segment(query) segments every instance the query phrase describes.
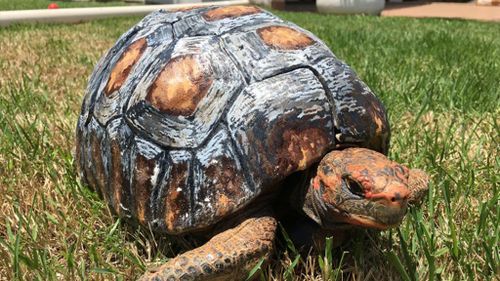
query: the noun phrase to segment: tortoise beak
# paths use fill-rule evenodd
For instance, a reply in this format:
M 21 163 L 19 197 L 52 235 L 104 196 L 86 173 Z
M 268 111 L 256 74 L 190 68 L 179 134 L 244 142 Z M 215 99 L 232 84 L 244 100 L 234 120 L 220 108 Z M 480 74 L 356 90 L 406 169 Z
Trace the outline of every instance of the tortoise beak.
M 411 192 L 408 188 L 400 184 L 395 184 L 388 187 L 386 191 L 380 192 L 374 194 L 370 192 L 365 193 L 364 197 L 368 200 L 376 202 L 385 205 L 389 207 L 400 208 L 404 208 L 406 205 Z

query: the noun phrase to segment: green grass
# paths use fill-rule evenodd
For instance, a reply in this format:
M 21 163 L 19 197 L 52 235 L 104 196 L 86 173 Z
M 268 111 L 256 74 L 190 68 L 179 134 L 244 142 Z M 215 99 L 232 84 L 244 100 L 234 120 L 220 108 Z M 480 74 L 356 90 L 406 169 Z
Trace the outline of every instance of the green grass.
M 356 280 L 498 280 L 499 268 L 499 183 L 500 49 L 500 24 L 465 21 L 425 20 L 370 17 L 340 17 L 311 14 L 279 12 L 279 15 L 312 31 L 325 41 L 339 57 L 349 63 L 382 99 L 388 109 L 392 128 L 391 158 L 413 167 L 418 167 L 428 171 L 432 178 L 430 194 L 421 210 L 412 210 L 398 229 L 380 233 L 367 231 L 338 248 L 330 249 L 331 242 L 327 242 L 325 252 L 304 258 L 283 238 L 278 242 L 285 250 L 262 272 L 257 270 L 254 275 L 266 280 L 319 280 L 323 279 Z M 98 59 L 124 31 L 136 22 L 138 18 L 104 20 L 76 25 L 19 25 L 0 30 L 0 279 L 48 280 L 57 279 L 127 280 L 141 275 L 145 268 L 166 260 L 158 245 L 168 249 L 169 244 L 161 243 L 144 230 L 131 229 L 111 216 L 103 201 L 76 181 L 72 153 L 76 120 L 87 78 Z
M 125 5 L 126 3 L 119 1 L 109 1 L 103 2 L 89 1 L 83 2 L 81 1 L 75 2 L 67 0 L 65 1 L 36 0 L 0 0 L 0 10 L 12 10 L 35 9 L 46 9 L 50 3 L 55 3 L 61 8 L 91 7 L 116 6 Z

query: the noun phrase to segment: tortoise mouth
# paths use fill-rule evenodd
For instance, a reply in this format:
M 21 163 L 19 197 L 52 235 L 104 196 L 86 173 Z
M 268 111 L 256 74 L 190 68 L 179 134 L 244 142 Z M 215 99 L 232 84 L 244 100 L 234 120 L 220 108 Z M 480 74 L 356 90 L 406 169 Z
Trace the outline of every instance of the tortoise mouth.
M 322 213 L 322 221 L 324 227 L 333 229 L 340 228 L 348 228 L 352 227 L 369 228 L 381 230 L 397 227 L 402 221 L 406 213 L 407 208 L 405 204 L 403 207 L 386 206 L 386 205 L 380 203 L 359 198 L 358 199 L 343 201 L 343 204 L 336 205 L 328 203 L 324 204 L 325 208 L 325 212 Z
M 361 199 L 357 199 L 350 202 L 345 202 L 343 207 L 346 207 L 346 209 L 336 206 L 342 211 L 342 218 L 336 218 L 341 222 L 347 223 L 354 226 L 384 230 L 398 226 L 404 218 L 407 209 L 406 204 L 400 207 L 390 206 L 374 201 Z
M 349 214 L 347 218 L 346 219 L 346 223 L 351 224 L 349 225 L 359 226 L 365 228 L 373 228 L 375 229 L 384 230 L 395 227 L 400 224 L 398 223 L 389 224 L 383 223 L 369 216 L 361 215 Z
M 401 208 L 397 210 L 387 210 L 381 211 L 381 209 L 376 210 L 371 208 L 375 216 L 359 213 L 351 213 L 334 206 L 327 204 L 332 209 L 336 211 L 327 213 L 330 214 L 323 217 L 324 226 L 328 228 L 348 228 L 352 227 L 369 228 L 381 230 L 385 230 L 396 227 L 401 223 L 406 213 L 406 208 Z

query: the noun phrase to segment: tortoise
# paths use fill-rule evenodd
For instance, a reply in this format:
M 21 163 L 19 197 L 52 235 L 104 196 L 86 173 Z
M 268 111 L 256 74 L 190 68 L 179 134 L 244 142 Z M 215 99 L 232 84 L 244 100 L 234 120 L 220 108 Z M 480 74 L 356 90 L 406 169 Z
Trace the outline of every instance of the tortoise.
M 423 171 L 409 168 L 388 159 L 390 130 L 385 109 L 380 101 L 350 67 L 336 57 L 323 42 L 310 32 L 255 6 L 212 6 L 171 11 L 161 10 L 148 15 L 119 38 L 115 45 L 101 58 L 90 77 L 76 129 L 76 162 L 81 180 L 99 192 L 117 215 L 171 237 L 190 236 L 207 238 L 205 244 L 179 255 L 143 276 L 144 280 L 240 280 L 262 259 L 268 259 L 273 251 L 278 222 L 293 213 L 298 214 L 294 228 L 306 229 L 306 225 L 315 225 L 305 236 L 352 227 L 384 229 L 398 225 L 404 217 L 408 204 L 421 202 L 427 188 L 428 178 Z

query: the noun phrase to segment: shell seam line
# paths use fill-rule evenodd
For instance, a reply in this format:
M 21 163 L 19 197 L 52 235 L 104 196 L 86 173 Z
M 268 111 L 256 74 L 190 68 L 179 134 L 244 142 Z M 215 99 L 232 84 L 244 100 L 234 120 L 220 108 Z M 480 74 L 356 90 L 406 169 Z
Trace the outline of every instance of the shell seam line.
M 237 161 L 238 161 L 241 167 L 243 173 L 243 177 L 244 177 L 251 192 L 255 192 L 257 188 L 256 184 L 255 183 L 252 179 L 249 173 L 250 171 L 249 167 L 242 154 L 239 148 L 240 147 L 236 145 L 236 142 L 231 133 L 229 130 L 229 128 L 225 122 L 221 122 L 221 126 L 225 131 L 227 134 L 229 138 L 229 144 L 234 150 L 235 157 Z
M 337 133 L 340 133 L 339 127 L 338 129 L 336 125 L 337 123 L 335 120 L 336 116 L 335 115 L 336 110 L 336 106 L 334 102 L 333 94 L 329 88 L 325 80 L 321 74 L 313 67 L 308 65 L 305 68 L 309 69 L 315 76 L 318 80 L 322 86 L 323 90 L 325 91 L 325 95 L 330 105 L 331 109 L 330 111 L 332 120 L 332 125 L 334 129 L 334 139 L 336 144 L 338 140 L 336 138 Z
M 109 80 L 111 64 L 110 64 L 117 55 L 117 53 L 122 54 L 124 53 L 123 47 L 126 44 L 131 41 L 131 39 L 138 34 L 142 27 L 133 26 L 133 31 L 124 38 L 119 47 L 115 44 L 108 50 L 102 63 L 107 62 L 106 66 L 102 70 L 100 74 L 101 77 L 97 77 L 95 82 L 97 87 L 93 93 L 87 93 L 91 95 L 89 102 L 89 109 L 88 114 L 94 116 L 95 103 L 96 103 L 98 96 L 99 89 L 103 81 L 102 73 L 106 73 L 106 76 Z M 86 125 L 91 122 L 89 116 L 87 116 L 87 120 L 84 121 Z M 92 81 L 90 81 L 96 73 L 93 72 L 89 79 L 89 83 Z M 117 57 L 114 64 L 120 59 Z M 116 52 L 119 51 L 123 50 L 122 52 Z
M 165 61 L 165 65 L 170 61 L 174 48 L 178 41 L 179 40 L 174 40 L 174 38 L 172 38 L 173 40 L 167 48 L 165 52 L 168 57 L 169 58 Z M 132 97 L 131 93 L 127 98 L 126 96 L 126 100 L 123 104 L 123 106 L 121 109 L 122 112 L 126 112 L 129 109 L 130 105 L 130 101 Z M 140 77 L 135 85 L 134 84 L 131 90 L 132 94 L 134 92 L 141 81 L 143 77 Z M 143 59 L 144 55 L 143 53 L 140 60 L 134 65 L 134 70 L 136 69 L 136 65 L 137 67 Z M 149 69 L 153 63 L 153 61 L 152 61 L 143 69 Z M 162 68 L 165 66 L 163 66 L 156 75 L 160 75 Z M 164 52 L 159 52 L 158 55 L 159 57 Z M 150 85 L 147 90 L 149 90 L 151 86 L 152 85 Z M 173 30 L 173 24 L 172 26 L 172 32 Z M 128 76 L 127 79 L 128 81 Z
M 162 151 L 159 156 L 157 161 L 160 168 L 159 174 L 156 180 L 155 187 L 154 185 L 150 194 L 149 203 L 151 211 L 151 219 L 150 224 L 159 219 L 159 222 L 153 227 L 157 227 L 160 225 L 164 226 L 164 220 L 165 214 L 160 214 L 160 210 L 166 210 L 165 202 L 161 200 L 162 195 L 164 190 L 167 186 L 167 184 L 164 184 L 166 179 L 168 176 L 169 169 L 171 165 L 167 151 Z M 163 215 L 163 219 L 161 216 L 159 215 Z
M 190 208 L 189 213 L 191 214 L 189 217 L 189 224 L 192 229 L 194 222 L 194 207 L 195 203 L 194 194 L 194 170 L 195 160 L 194 153 L 190 151 L 190 157 L 191 155 L 190 162 L 188 176 L 188 181 L 187 179 L 188 184 L 187 188 L 190 190 L 189 195 L 189 202 Z

